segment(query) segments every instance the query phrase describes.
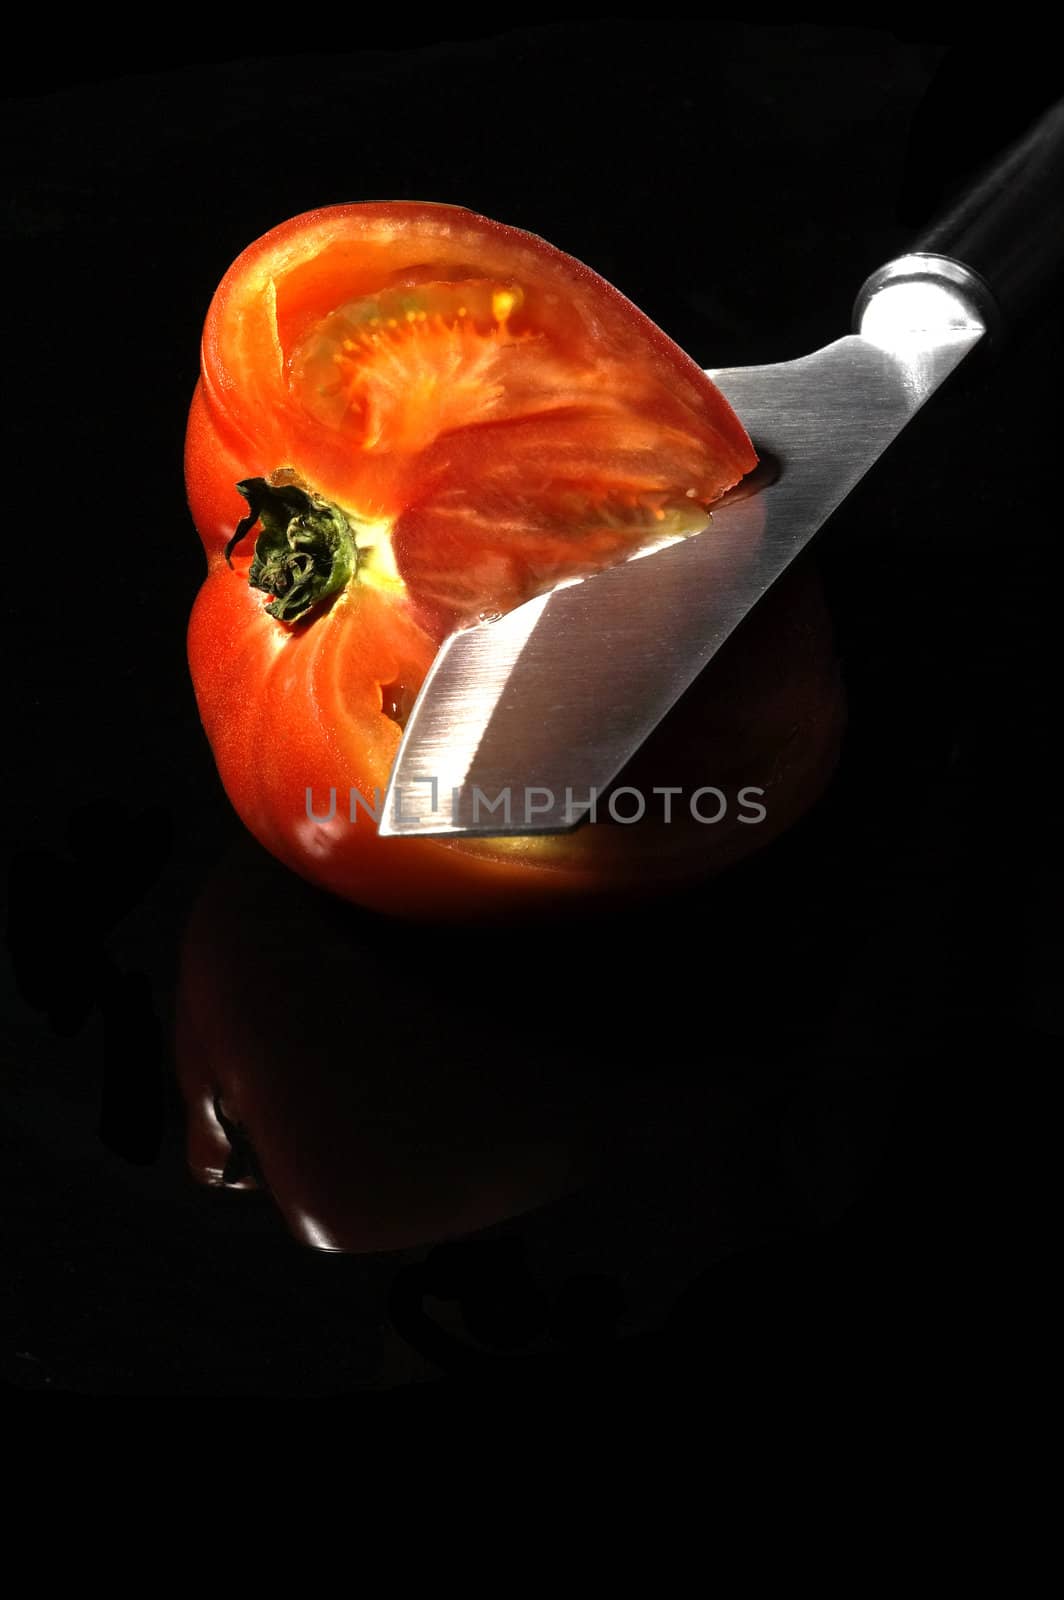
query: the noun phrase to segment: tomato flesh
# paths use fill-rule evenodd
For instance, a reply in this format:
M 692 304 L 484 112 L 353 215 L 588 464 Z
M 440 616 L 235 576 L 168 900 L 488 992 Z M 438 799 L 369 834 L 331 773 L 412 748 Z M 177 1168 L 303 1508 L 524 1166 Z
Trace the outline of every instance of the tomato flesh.
M 691 532 L 704 524 L 704 510 L 754 462 L 708 446 L 704 417 L 691 405 L 668 420 L 661 414 L 671 398 L 640 369 L 637 350 L 612 351 L 601 337 L 600 317 L 529 273 L 504 277 L 462 276 L 460 267 L 436 278 L 426 266 L 331 310 L 305 330 L 287 357 L 289 396 L 320 430 L 341 445 L 353 467 L 349 496 L 355 516 L 389 518 L 399 566 L 417 601 L 437 607 L 455 622 L 504 611 L 565 579 L 592 573 L 654 537 Z

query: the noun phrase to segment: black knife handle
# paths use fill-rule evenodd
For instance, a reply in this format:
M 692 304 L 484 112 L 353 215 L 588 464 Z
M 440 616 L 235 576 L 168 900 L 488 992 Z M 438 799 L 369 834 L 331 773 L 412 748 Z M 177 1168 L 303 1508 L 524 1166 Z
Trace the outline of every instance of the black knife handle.
M 973 270 L 990 289 L 1005 328 L 1020 321 L 1064 273 L 1064 99 L 1050 108 L 1034 125 L 941 219 L 928 228 L 913 248 L 915 252 L 948 256 Z

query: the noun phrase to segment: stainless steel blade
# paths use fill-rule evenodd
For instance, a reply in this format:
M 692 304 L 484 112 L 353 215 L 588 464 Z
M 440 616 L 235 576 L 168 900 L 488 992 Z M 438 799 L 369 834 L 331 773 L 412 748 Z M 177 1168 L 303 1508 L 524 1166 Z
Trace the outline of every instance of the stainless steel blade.
M 714 511 L 706 530 L 523 605 L 499 620 L 457 633 L 442 646 L 408 721 L 380 812 L 381 835 L 526 835 L 575 827 L 736 627 L 936 389 L 987 331 L 981 286 L 965 268 L 945 257 L 913 256 L 891 263 L 864 286 L 855 316 L 858 331 L 808 356 L 778 365 L 709 371 L 742 420 L 761 455 L 774 461 L 777 476 L 763 491 Z

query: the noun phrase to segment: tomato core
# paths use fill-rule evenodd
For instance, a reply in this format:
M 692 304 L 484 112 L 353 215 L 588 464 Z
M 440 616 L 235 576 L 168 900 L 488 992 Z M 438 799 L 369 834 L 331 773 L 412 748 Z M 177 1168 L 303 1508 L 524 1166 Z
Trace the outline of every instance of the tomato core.
M 509 329 L 509 318 L 525 299 L 523 289 L 482 280 L 389 289 L 344 305 L 323 319 L 293 353 L 292 382 L 302 405 L 322 426 L 346 429 L 353 447 L 364 450 L 414 452 L 425 448 L 447 430 L 497 418 L 506 400 L 506 355 L 519 341 L 535 338 L 530 329 L 518 334 Z

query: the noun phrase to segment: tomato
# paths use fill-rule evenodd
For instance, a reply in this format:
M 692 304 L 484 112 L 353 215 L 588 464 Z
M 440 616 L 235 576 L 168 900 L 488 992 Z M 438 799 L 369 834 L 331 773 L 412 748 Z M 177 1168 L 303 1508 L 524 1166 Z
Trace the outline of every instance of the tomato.
M 189 660 L 200 712 L 225 788 L 245 824 L 272 853 L 315 883 L 375 909 L 430 917 L 546 903 L 674 878 L 745 852 L 774 829 L 590 825 L 571 835 L 511 840 L 383 839 L 351 795 L 383 791 L 409 709 L 441 641 L 453 627 L 506 610 L 568 578 L 592 573 L 660 539 L 703 527 L 707 512 L 757 461 L 742 424 L 705 374 L 635 307 L 594 272 L 536 237 L 452 206 L 399 202 L 334 206 L 291 219 L 250 246 L 226 273 L 208 312 L 187 437 L 185 476 L 209 568 L 189 625 Z

